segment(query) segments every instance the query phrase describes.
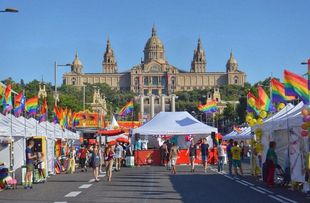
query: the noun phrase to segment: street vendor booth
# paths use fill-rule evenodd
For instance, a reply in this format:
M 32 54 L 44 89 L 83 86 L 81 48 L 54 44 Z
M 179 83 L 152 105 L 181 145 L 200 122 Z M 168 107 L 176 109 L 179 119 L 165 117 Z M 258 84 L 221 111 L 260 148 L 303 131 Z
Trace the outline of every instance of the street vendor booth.
M 197 141 L 197 137 L 208 137 L 208 140 L 212 140 L 210 136 L 212 132 L 217 133 L 217 128 L 207 125 L 199 121 L 187 112 L 183 111 L 184 112 L 161 112 L 158 114 L 151 120 L 142 126 L 138 128 L 132 130 L 134 142 L 141 141 L 141 143 L 150 141 L 151 140 L 157 140 L 159 144 L 157 147 L 162 144 L 162 140 L 168 137 L 172 142 L 177 144 L 181 148 L 177 164 L 188 164 L 189 160 L 188 156 L 186 152 L 188 147 L 189 142 L 185 138 L 186 136 L 190 136 Z M 144 165 L 148 164 L 159 165 L 160 163 L 160 154 L 158 149 L 148 149 L 144 150 L 135 150 L 135 163 L 138 165 Z M 197 161 L 199 163 L 200 151 L 198 148 L 198 157 Z M 210 147 L 214 146 L 209 144 Z

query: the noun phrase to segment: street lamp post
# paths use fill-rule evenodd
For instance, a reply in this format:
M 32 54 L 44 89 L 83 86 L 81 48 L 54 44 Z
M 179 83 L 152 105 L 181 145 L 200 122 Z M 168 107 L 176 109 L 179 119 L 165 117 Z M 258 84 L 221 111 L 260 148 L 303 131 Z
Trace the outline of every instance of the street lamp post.
M 0 12 L 14 13 L 17 13 L 19 11 L 17 9 L 13 8 L 7 8 L 3 10 L 0 10 Z
M 58 95 L 57 90 L 57 68 L 59 67 L 70 66 L 73 64 L 69 64 L 61 65 L 57 64 L 57 63 L 55 60 L 54 67 L 54 81 L 55 85 L 54 94 L 55 102 L 55 106 L 57 106 Z

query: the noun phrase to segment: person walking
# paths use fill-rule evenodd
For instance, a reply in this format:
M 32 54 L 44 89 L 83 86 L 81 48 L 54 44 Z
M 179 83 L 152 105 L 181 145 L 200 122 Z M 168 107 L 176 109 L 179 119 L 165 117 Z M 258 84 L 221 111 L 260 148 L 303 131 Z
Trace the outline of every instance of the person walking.
M 165 142 L 161 145 L 160 149 L 161 163 L 162 166 L 165 166 L 166 164 L 167 157 L 168 151 L 166 142 Z
M 178 157 L 179 151 L 179 147 L 175 144 L 177 143 L 173 143 L 173 144 L 170 151 L 170 155 L 169 159 L 171 163 L 172 174 L 176 174 L 176 162 Z
M 228 161 L 229 171 L 229 175 L 232 176 L 232 156 L 231 149 L 233 146 L 233 139 L 231 139 L 230 138 L 229 143 L 226 148 L 227 159 Z
M 105 159 L 106 169 L 106 173 L 107 181 L 110 182 L 111 182 L 112 174 L 113 159 L 115 152 L 114 154 L 114 150 L 113 146 L 108 146 L 105 151 Z
M 93 174 L 96 182 L 99 182 L 99 177 L 98 179 L 99 174 L 100 158 L 99 149 L 97 145 L 96 144 L 93 148 L 91 159 L 91 161 L 90 162 L 93 169 Z
M 238 145 L 238 142 L 236 141 L 234 141 L 234 145 L 231 149 L 232 157 L 232 162 L 234 169 L 235 175 L 239 175 L 238 174 L 237 168 L 239 168 L 241 176 L 242 174 L 243 176 L 243 172 L 241 164 L 241 149 Z
M 122 158 L 123 152 L 123 148 L 119 143 L 119 142 L 116 143 L 115 152 L 115 167 L 116 167 L 115 171 L 120 171 Z
M 87 171 L 86 163 L 86 159 L 88 155 L 86 154 L 88 154 L 88 150 L 86 149 L 84 145 L 82 145 L 80 151 L 80 157 L 79 161 L 80 159 L 80 164 L 81 170 L 82 172 Z
M 187 153 L 189 153 L 190 162 L 191 168 L 191 172 L 194 172 L 195 168 L 194 170 L 195 164 L 195 160 L 197 156 L 196 152 L 197 148 L 195 144 L 193 138 L 192 140 Z
M 201 155 L 202 163 L 204 170 L 205 174 L 207 171 L 207 166 L 208 156 L 209 144 L 208 146 L 206 138 L 203 138 L 202 143 L 200 149 L 201 147 Z
M 276 152 L 275 153 L 276 142 L 272 141 L 269 144 L 269 148 L 267 152 L 266 158 L 267 168 L 267 176 L 266 183 L 267 181 L 267 186 L 272 187 L 274 186 L 274 177 L 275 169 L 278 163 L 278 160 Z
M 171 170 L 171 163 L 170 154 L 172 146 L 172 144 L 168 139 L 166 145 L 167 143 L 167 153 L 168 151 L 167 156 L 167 161 L 166 159 L 167 163 L 167 170 Z
M 32 149 L 34 146 L 34 140 L 32 139 L 31 138 L 28 142 L 26 150 L 25 149 L 26 155 L 26 167 L 25 184 L 24 189 L 32 189 L 32 175 L 34 168 L 34 159 L 36 158 L 36 154 L 35 156 Z
M 224 162 L 225 154 L 224 147 L 222 143 L 222 140 L 219 140 L 219 145 L 217 146 L 218 156 L 218 172 L 222 172 L 224 167 Z
M 75 147 L 73 146 L 71 146 L 69 153 L 69 164 L 68 173 L 72 173 L 71 174 L 75 172 L 75 160 L 76 154 Z
M 45 181 L 45 169 L 44 154 L 41 152 L 37 152 L 38 172 L 39 178 L 42 182 L 42 180 Z

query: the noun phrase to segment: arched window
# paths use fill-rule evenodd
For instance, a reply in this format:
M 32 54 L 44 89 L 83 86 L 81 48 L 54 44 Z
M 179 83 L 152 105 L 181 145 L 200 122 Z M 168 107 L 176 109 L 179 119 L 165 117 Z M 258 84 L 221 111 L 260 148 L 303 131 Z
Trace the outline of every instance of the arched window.
M 234 84 L 238 84 L 238 76 L 235 76 L 234 79 Z

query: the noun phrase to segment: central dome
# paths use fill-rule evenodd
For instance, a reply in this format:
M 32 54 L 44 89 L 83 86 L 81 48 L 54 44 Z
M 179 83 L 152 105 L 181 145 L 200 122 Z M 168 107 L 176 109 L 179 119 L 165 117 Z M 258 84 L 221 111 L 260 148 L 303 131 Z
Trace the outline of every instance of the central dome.
M 153 27 L 152 30 L 152 35 L 148 40 L 144 48 L 144 62 L 147 63 L 153 60 L 158 60 L 156 61 L 164 62 L 165 61 L 164 52 L 164 47 L 162 42 L 161 41 L 157 36 L 155 27 Z

